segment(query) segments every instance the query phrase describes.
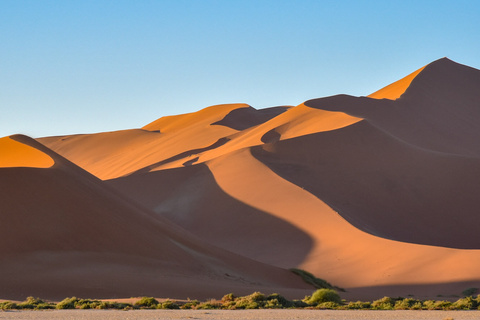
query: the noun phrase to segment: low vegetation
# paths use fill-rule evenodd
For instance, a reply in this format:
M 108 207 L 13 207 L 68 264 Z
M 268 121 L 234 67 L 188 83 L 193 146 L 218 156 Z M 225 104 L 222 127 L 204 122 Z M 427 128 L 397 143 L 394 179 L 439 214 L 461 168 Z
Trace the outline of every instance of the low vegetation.
M 133 304 L 129 303 L 110 302 L 90 299 L 82 299 L 74 297 L 67 298 L 57 303 L 48 302 L 38 298 L 28 297 L 25 301 L 17 303 L 9 301 L 0 302 L 0 310 L 32 310 L 55 309 L 117 309 L 124 310 L 147 309 L 227 309 L 231 310 L 240 309 L 271 309 L 294 308 L 321 309 L 356 310 L 480 310 L 480 295 L 461 298 L 456 301 L 436 300 L 419 300 L 412 298 L 399 298 L 386 297 L 373 301 L 343 301 L 335 289 L 328 288 L 321 288 L 301 300 L 289 300 L 276 293 L 268 295 L 258 292 L 245 296 L 237 296 L 232 293 L 223 296 L 221 300 L 212 299 L 202 302 L 197 300 L 179 301 L 168 300 L 161 302 L 152 297 L 142 297 Z
M 335 289 L 335 290 L 344 292 L 345 290 L 342 288 L 337 287 L 330 284 L 330 283 L 323 279 L 315 277 L 313 274 L 307 271 L 301 269 L 295 268 L 291 268 L 290 271 L 299 276 L 307 283 L 311 285 L 317 289 Z

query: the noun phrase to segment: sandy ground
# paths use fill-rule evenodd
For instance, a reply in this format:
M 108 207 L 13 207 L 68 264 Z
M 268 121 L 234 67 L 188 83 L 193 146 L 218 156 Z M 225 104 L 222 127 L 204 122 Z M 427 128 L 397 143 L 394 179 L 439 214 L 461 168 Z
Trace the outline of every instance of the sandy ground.
M 319 319 L 340 320 L 375 319 L 416 320 L 441 320 L 476 319 L 480 319 L 480 311 L 348 311 L 338 310 L 334 311 L 328 310 L 237 310 L 233 311 L 225 310 L 140 310 L 132 311 L 78 310 L 63 310 L 61 311 L 6 311 L 0 312 L 0 319 L 127 319 L 131 320 L 136 319 L 215 319 L 223 320 L 232 319 L 263 319 L 267 320 L 294 319 Z

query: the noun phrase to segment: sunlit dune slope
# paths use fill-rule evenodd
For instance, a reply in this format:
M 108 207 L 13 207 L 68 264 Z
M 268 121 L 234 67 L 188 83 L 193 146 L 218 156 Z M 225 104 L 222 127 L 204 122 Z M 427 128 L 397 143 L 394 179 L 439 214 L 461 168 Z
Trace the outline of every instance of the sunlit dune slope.
M 44 153 L 34 148 L 16 141 L 15 142 L 15 138 L 9 137 L 0 138 L 0 149 L 2 152 L 0 156 L 0 168 L 5 167 L 33 167 L 44 168 L 51 167 L 54 163 L 53 159 Z
M 401 97 L 401 96 L 407 89 L 415 78 L 425 67 L 422 67 L 405 77 L 379 90 L 367 96 L 370 98 L 381 99 L 386 99 L 395 100 Z
M 2 275 L 1 298 L 22 299 L 29 295 L 50 299 L 59 299 L 68 296 L 95 297 L 125 297 L 143 295 L 173 297 L 218 297 L 235 289 L 247 294 L 253 290 L 272 291 L 284 290 L 290 294 L 302 294 L 307 286 L 288 271 L 265 265 L 212 247 L 184 230 L 120 195 L 102 182 L 32 139 L 24 136 L 15 136 L 11 138 L 53 159 L 56 165 L 49 168 L 23 167 L 0 167 L 0 217 L 2 221 L 0 269 Z M 12 149 L 5 149 L 2 144 L 1 155 L 8 154 Z
M 229 104 L 209 107 L 194 113 L 176 116 L 163 117 L 146 126 L 142 129 L 120 131 L 95 134 L 40 138 L 39 141 L 101 179 L 110 179 L 125 175 L 142 169 L 149 170 L 164 163 L 168 163 L 177 159 L 179 154 L 185 154 L 179 158 L 188 160 L 199 150 L 209 149 L 211 146 L 215 147 L 228 141 L 227 136 L 239 132 L 235 128 L 225 125 L 211 125 L 217 122 L 221 121 L 229 114 L 234 111 L 241 116 L 246 112 L 252 114 L 254 109 L 244 104 Z M 247 121 L 254 122 L 274 116 L 285 109 L 280 107 L 269 114 L 260 112 L 259 118 Z M 242 126 L 246 126 L 245 119 Z

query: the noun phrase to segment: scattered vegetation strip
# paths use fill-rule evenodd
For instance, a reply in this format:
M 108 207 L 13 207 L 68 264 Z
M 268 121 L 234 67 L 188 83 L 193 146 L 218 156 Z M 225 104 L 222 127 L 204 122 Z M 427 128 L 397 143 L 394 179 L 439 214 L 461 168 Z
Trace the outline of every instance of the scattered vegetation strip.
M 323 288 L 315 291 L 311 296 L 307 296 L 302 300 L 289 300 L 278 294 L 265 295 L 259 292 L 255 292 L 249 295 L 238 297 L 231 293 L 226 295 L 220 300 L 210 300 L 202 302 L 197 300 L 179 301 L 168 300 L 161 302 L 152 297 L 143 297 L 134 303 L 109 302 L 89 299 L 80 299 L 75 297 L 67 298 L 58 303 L 48 302 L 38 298 L 28 297 L 24 302 L 18 303 L 8 301 L 0 303 L 0 310 L 33 310 L 56 309 L 118 309 L 123 310 L 146 309 L 264 309 L 298 308 L 350 310 L 354 309 L 373 310 L 480 310 L 480 295 L 461 298 L 454 302 L 442 300 L 418 300 L 411 298 L 396 298 L 386 297 L 372 302 L 366 301 L 347 302 L 341 298 L 337 292 L 332 289 Z

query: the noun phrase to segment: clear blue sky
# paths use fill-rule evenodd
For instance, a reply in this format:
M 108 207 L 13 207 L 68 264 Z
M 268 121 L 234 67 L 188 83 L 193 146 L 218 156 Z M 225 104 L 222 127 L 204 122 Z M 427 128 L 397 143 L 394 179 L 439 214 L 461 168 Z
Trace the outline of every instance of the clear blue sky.
M 446 56 L 453 60 L 480 69 L 480 1 L 407 1 L 331 1 L 233 0 L 213 1 L 207 0 L 173 1 L 71 0 L 0 0 L 0 136 L 21 133 L 35 137 L 116 130 L 140 127 L 162 116 L 196 111 L 213 104 L 243 102 L 258 108 L 280 105 L 296 105 L 308 99 L 343 93 L 354 95 L 367 95 L 434 60 Z

